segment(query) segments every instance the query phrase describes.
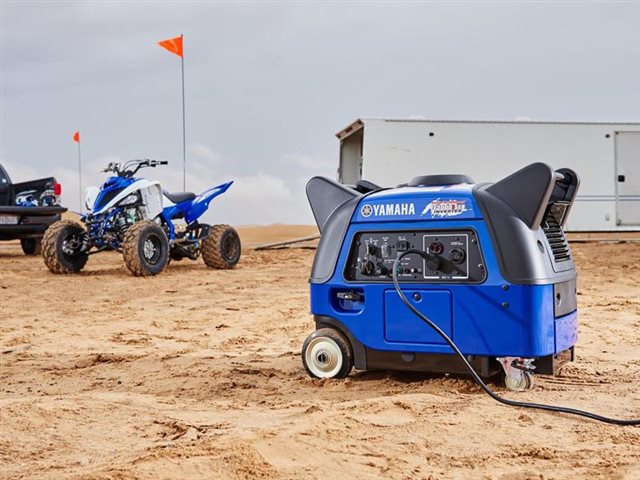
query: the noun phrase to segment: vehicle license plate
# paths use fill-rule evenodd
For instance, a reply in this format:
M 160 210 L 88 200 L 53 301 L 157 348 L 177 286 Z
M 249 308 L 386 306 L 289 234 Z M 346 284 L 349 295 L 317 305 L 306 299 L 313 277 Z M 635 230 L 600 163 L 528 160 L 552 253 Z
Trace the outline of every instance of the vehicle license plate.
M 0 215 L 0 224 L 9 225 L 14 225 L 18 223 L 18 216 L 12 215 Z

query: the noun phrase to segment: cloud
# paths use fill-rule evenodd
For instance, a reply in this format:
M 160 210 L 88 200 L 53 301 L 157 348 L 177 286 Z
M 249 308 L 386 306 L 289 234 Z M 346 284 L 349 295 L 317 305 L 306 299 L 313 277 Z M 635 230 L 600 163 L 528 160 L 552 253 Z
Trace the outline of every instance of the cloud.
M 227 192 L 215 199 L 201 220 L 208 223 L 251 224 L 294 223 L 313 223 L 304 192 L 304 186 L 309 175 L 300 175 L 297 169 L 286 170 L 287 178 L 262 171 L 251 174 L 237 174 L 233 161 L 213 152 L 209 146 L 202 144 L 194 144 L 199 146 L 201 152 L 208 152 L 200 158 L 189 157 L 186 182 L 188 190 L 200 193 L 213 186 L 233 179 L 234 183 Z M 72 168 L 54 167 L 50 169 L 38 169 L 13 162 L 2 160 L 13 181 L 25 181 L 44 176 L 54 176 L 62 185 L 62 204 L 74 212 L 79 210 L 80 200 L 77 170 Z M 170 162 L 169 166 L 164 166 L 141 170 L 138 176 L 159 181 L 164 189 L 171 191 L 182 191 L 182 162 Z M 118 156 L 109 155 L 83 163 L 82 198 L 84 202 L 84 190 L 90 185 L 100 186 L 109 174 L 101 172 L 109 162 L 121 162 L 125 160 Z
M 22 165 L 17 163 L 9 162 L 1 158 L 0 162 L 7 171 L 12 183 L 17 183 L 32 180 L 38 178 L 42 176 L 33 166 L 27 165 Z
M 191 157 L 196 157 L 194 158 L 206 160 L 212 162 L 216 162 L 219 157 L 212 149 L 205 145 L 200 143 L 194 143 L 189 145 L 187 149 Z
M 235 177 L 233 186 L 219 200 L 212 210 L 211 218 L 220 219 L 233 223 L 252 224 L 289 223 L 300 223 L 301 216 L 299 195 L 296 195 L 282 178 L 260 172 L 254 175 Z
M 237 193 L 235 197 L 246 202 L 251 202 L 261 206 L 263 200 L 267 200 L 279 202 L 288 202 L 294 199 L 289 187 L 285 183 L 283 179 L 260 172 L 258 174 L 249 176 L 239 177 L 235 180 L 236 190 Z

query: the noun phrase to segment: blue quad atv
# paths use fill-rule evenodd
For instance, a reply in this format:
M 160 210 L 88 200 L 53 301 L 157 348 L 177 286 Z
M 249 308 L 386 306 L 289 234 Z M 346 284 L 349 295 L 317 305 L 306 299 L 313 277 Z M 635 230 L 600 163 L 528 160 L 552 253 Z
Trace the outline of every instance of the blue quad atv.
M 51 272 L 59 274 L 79 272 L 87 262 L 89 255 L 105 250 L 115 250 L 122 253 L 126 266 L 134 276 L 150 276 L 162 272 L 170 260 L 196 259 L 201 255 L 206 265 L 213 268 L 226 269 L 234 268 L 241 256 L 241 243 L 236 230 L 228 225 L 206 225 L 197 221 L 206 212 L 212 199 L 225 192 L 233 182 L 224 183 L 209 189 L 197 196 L 191 192 L 171 193 L 162 190 L 160 183 L 134 177 L 140 169 L 167 164 L 167 161 L 144 160 L 130 160 L 124 164 L 110 162 L 104 172 L 115 173 L 100 187 L 87 188 L 85 203 L 89 213 L 81 217 L 83 225 L 74 221 L 64 220 L 56 222 L 47 229 L 42 242 L 42 252 L 45 263 Z

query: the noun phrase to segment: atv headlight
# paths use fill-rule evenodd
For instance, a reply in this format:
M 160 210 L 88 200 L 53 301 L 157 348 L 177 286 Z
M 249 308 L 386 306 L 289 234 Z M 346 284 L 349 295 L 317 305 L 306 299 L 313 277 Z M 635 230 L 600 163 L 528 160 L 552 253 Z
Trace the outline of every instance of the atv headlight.
M 129 195 L 123 199 L 120 203 L 121 206 L 125 206 L 135 204 L 138 200 L 138 195 L 134 193 Z
M 92 211 L 95 204 L 97 198 L 100 192 L 98 187 L 94 186 L 86 187 L 85 196 L 85 205 L 88 211 Z

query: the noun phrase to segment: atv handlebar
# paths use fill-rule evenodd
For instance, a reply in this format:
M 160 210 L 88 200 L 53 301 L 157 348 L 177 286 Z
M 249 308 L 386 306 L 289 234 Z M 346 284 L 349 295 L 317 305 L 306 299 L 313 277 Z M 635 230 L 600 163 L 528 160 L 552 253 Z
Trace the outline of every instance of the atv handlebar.
M 167 165 L 169 161 L 160 161 L 149 159 L 138 159 L 134 160 L 129 160 L 122 165 L 118 162 L 110 162 L 102 172 L 114 172 L 118 176 L 126 178 L 132 178 L 140 169 L 148 167 L 154 167 L 161 165 Z

